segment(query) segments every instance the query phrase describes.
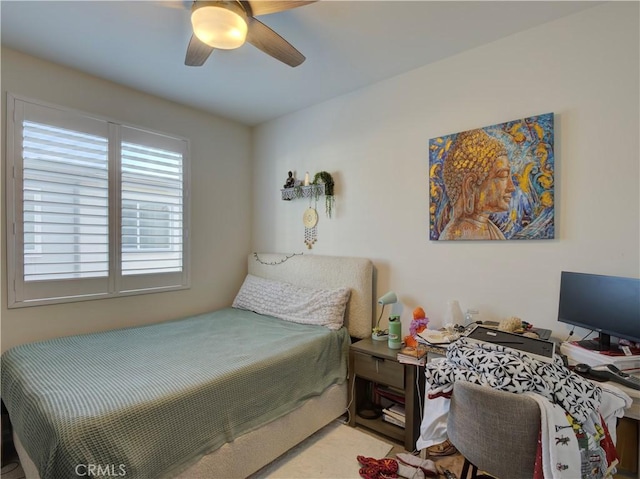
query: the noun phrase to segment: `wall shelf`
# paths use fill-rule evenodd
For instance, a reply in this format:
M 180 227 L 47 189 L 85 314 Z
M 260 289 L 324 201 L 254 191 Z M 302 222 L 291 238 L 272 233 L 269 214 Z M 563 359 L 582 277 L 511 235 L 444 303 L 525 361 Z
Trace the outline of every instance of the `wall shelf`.
M 323 196 L 325 193 L 325 185 L 322 183 L 318 184 L 313 184 L 306 186 L 300 186 L 298 187 L 281 189 L 282 200 L 290 200 L 298 198 L 307 198 L 315 196 Z

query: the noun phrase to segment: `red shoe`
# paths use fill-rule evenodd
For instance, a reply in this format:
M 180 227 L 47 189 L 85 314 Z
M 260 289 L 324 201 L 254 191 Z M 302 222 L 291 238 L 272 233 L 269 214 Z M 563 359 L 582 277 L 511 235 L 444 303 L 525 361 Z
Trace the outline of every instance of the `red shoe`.
M 366 467 L 362 467 L 359 471 L 359 475 L 364 479 L 380 479 L 380 469 L 376 466 L 364 466 Z
M 389 458 L 378 459 L 362 456 L 357 456 L 357 460 L 363 468 L 361 470 L 377 469 L 379 474 L 391 478 L 397 477 L 398 463 L 395 459 Z M 360 475 L 364 478 L 361 471 Z
M 357 460 L 360 465 L 364 467 L 371 466 L 377 466 L 378 464 L 378 460 L 374 458 L 370 457 L 367 457 L 359 455 L 358 457 L 357 455 Z
M 389 458 L 384 458 L 379 460 L 379 464 L 381 469 L 381 473 L 386 477 L 390 477 L 394 478 L 397 477 L 398 467 L 398 463 L 395 459 Z

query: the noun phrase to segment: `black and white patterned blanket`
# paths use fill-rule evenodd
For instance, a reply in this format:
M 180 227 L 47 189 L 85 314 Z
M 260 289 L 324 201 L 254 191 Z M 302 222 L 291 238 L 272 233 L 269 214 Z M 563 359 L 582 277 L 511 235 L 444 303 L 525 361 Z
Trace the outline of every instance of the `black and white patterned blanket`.
M 428 396 L 433 397 L 441 395 L 448 396 L 456 380 L 463 380 L 509 392 L 526 394 L 538 402 L 541 412 L 541 437 L 536 470 L 534 474 L 534 479 L 610 479 L 614 473 L 617 462 L 615 447 L 605 426 L 605 419 L 600 416 L 601 404 L 612 405 L 610 395 L 597 386 L 566 368 L 559 357 L 554 358 L 554 362 L 546 363 L 519 351 L 489 343 L 475 343 L 463 338 L 448 347 L 446 360 L 428 363 L 425 368 Z M 627 408 L 632 402 L 627 396 L 623 400 Z
M 602 394 L 601 388 L 571 371 L 564 366 L 560 358 L 556 356 L 553 363 L 546 363 L 519 351 L 490 343 L 475 343 L 462 338 L 448 347 L 446 360 L 428 363 L 425 368 L 426 380 L 429 385 L 427 391 L 430 396 L 450 393 L 456 380 L 463 380 L 477 384 L 490 386 L 496 389 L 515 393 L 534 392 L 544 397 L 552 403 L 557 404 L 579 422 L 585 422 L 593 411 L 599 410 Z

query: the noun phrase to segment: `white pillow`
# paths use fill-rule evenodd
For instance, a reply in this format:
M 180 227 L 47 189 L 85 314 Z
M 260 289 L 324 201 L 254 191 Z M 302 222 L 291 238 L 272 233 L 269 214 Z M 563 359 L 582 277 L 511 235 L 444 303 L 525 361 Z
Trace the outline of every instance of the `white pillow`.
M 260 314 L 269 315 L 288 321 L 305 324 L 321 325 L 333 330 L 339 330 L 343 325 L 346 306 L 351 292 L 349 288 L 341 288 L 330 290 L 303 288 L 292 284 L 270 280 L 248 274 L 233 303 L 234 308 L 249 310 Z

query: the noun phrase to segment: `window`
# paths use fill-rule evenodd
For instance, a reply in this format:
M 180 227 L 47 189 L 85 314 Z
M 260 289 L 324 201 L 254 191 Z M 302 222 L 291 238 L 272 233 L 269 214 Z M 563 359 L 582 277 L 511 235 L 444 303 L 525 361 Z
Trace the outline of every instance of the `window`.
M 47 106 L 8 95 L 8 131 L 7 135 L 8 243 L 9 306 L 14 307 L 179 289 L 188 287 L 188 206 L 187 201 L 188 145 L 186 140 L 139 129 L 56 107 Z

